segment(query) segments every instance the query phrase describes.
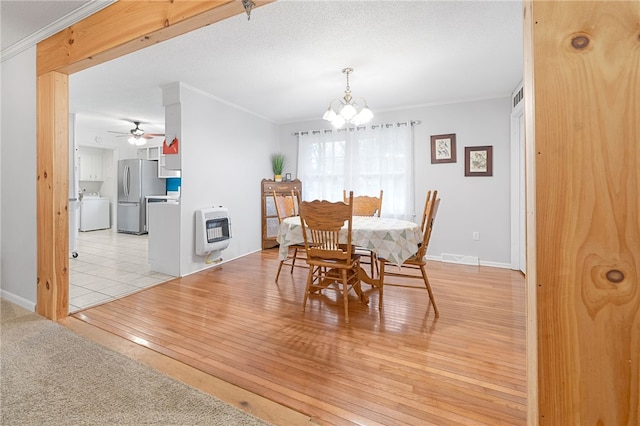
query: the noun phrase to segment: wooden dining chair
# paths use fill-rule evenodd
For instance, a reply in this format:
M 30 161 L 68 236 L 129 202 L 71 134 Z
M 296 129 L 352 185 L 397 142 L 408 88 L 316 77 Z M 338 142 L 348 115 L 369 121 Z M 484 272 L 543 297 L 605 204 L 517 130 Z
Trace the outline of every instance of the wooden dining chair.
M 400 277 L 422 279 L 429 295 L 430 301 L 434 308 L 435 316 L 438 317 L 439 313 L 428 277 L 426 270 L 426 254 L 440 200 L 437 196 L 437 191 L 428 191 L 422 222 L 423 239 L 416 254 L 405 261 L 398 270 L 394 268 L 387 270 L 385 266 L 387 262 L 385 259 L 379 258 L 380 268 L 380 286 L 386 285 L 408 287 L 412 286 L 399 283 L 392 283 L 384 281 L 388 277 Z M 418 269 L 422 272 L 420 276 L 410 273 L 410 269 Z
M 307 299 L 311 293 L 329 289 L 342 293 L 345 316 L 345 322 L 349 324 L 348 307 L 348 291 L 353 289 L 360 293 L 359 258 L 351 244 L 352 236 L 352 203 L 321 201 L 315 200 L 310 202 L 301 201 L 299 205 L 302 228 L 309 270 L 303 304 L 303 313 L 306 308 Z M 347 233 L 340 244 L 339 234 L 346 223 Z M 349 201 L 354 197 L 351 191 Z
M 298 207 L 298 200 L 299 198 L 294 190 L 291 190 L 291 194 L 278 193 L 273 190 L 273 198 L 279 223 L 282 223 L 283 219 L 288 217 L 299 216 Z M 305 248 L 303 244 L 294 244 L 289 246 L 287 258 L 280 261 L 275 280 L 277 284 L 282 267 L 286 264 L 291 266 L 290 272 L 293 273 L 294 267 L 298 266 L 299 267 L 307 268 L 305 261 L 306 259 Z M 297 259 L 304 263 L 296 264 Z
M 353 216 L 375 216 L 380 217 L 383 197 L 383 190 L 380 190 L 380 193 L 378 197 L 363 195 L 353 197 Z M 346 190 L 343 190 L 343 200 L 345 203 L 349 202 Z
M 375 216 L 380 217 L 383 197 L 383 190 L 380 190 L 379 197 L 363 195 L 353 197 L 353 216 Z M 361 255 L 361 263 L 366 264 L 370 264 L 371 276 L 375 277 L 378 272 L 378 262 L 375 253 L 370 250 L 362 248 L 358 248 L 357 253 Z M 347 192 L 343 189 L 343 199 L 345 203 L 348 202 Z

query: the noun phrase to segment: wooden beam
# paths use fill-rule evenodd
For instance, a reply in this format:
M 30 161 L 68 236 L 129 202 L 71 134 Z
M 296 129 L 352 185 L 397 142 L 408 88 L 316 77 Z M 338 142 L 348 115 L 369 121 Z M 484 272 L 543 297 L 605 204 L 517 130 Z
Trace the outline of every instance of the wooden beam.
M 530 53 L 533 66 L 535 104 L 526 119 L 535 118 L 535 232 L 538 368 L 538 422 L 551 425 L 640 425 L 640 152 L 640 2 L 607 1 L 585 2 L 563 2 L 533 1 L 531 17 L 533 49 Z
M 69 128 L 68 109 L 68 75 L 59 73 L 51 72 L 40 76 L 37 80 L 37 207 L 38 270 L 37 275 L 37 313 L 54 320 L 68 315 L 68 263 L 69 237 L 68 214 L 68 134 Z
M 207 1 L 179 0 L 121 0 L 111 5 L 39 43 L 38 48 L 37 73 L 40 75 L 53 70 L 70 74 L 133 52 L 244 12 L 242 2 L 235 0 Z M 276 0 L 255 1 L 257 7 L 270 3 Z

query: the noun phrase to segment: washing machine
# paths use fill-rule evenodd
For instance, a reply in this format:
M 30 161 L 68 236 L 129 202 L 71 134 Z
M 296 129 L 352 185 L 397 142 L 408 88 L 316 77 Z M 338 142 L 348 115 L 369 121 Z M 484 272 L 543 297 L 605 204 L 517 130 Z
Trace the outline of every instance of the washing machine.
M 89 231 L 110 228 L 110 218 L 109 199 L 105 197 L 93 196 L 84 196 L 80 204 L 80 222 L 79 231 Z

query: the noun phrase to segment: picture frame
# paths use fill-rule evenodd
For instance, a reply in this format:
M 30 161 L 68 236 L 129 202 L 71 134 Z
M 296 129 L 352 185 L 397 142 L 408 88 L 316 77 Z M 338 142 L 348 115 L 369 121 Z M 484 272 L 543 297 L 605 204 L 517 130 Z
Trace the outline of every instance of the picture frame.
M 474 176 L 492 176 L 492 146 L 474 146 L 472 147 L 465 147 L 465 176 L 473 177 Z
M 291 173 L 286 173 L 285 176 L 285 181 L 289 182 L 290 181 L 292 180 L 292 176 Z
M 443 134 L 439 135 L 431 135 L 431 164 L 452 163 L 457 163 L 456 152 L 456 134 Z

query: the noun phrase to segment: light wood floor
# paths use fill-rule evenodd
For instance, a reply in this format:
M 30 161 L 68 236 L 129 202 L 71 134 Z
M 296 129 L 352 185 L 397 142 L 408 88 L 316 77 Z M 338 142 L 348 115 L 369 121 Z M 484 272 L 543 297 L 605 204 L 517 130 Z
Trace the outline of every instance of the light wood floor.
M 276 248 L 256 253 L 190 276 L 173 280 L 112 302 L 77 313 L 63 322 L 81 328 L 78 319 L 157 352 L 166 359 L 190 369 L 181 380 L 200 384 L 208 377 L 221 383 L 227 382 L 258 396 L 230 396 L 238 406 L 255 405 L 264 398 L 295 410 L 278 410 L 278 405 L 253 410 L 254 414 L 276 424 L 319 424 L 406 425 L 493 424 L 526 425 L 525 280 L 519 272 L 504 269 L 429 262 L 429 275 L 441 316 L 435 319 L 425 288 L 385 287 L 383 312 L 378 311 L 377 295 L 372 295 L 368 306 L 360 303 L 354 294 L 349 300 L 350 324 L 344 324 L 342 303 L 333 292 L 311 297 L 305 314 L 301 311 L 306 275 L 306 269 L 296 268 L 293 274 L 284 270 L 277 285 L 274 280 L 278 264 Z

